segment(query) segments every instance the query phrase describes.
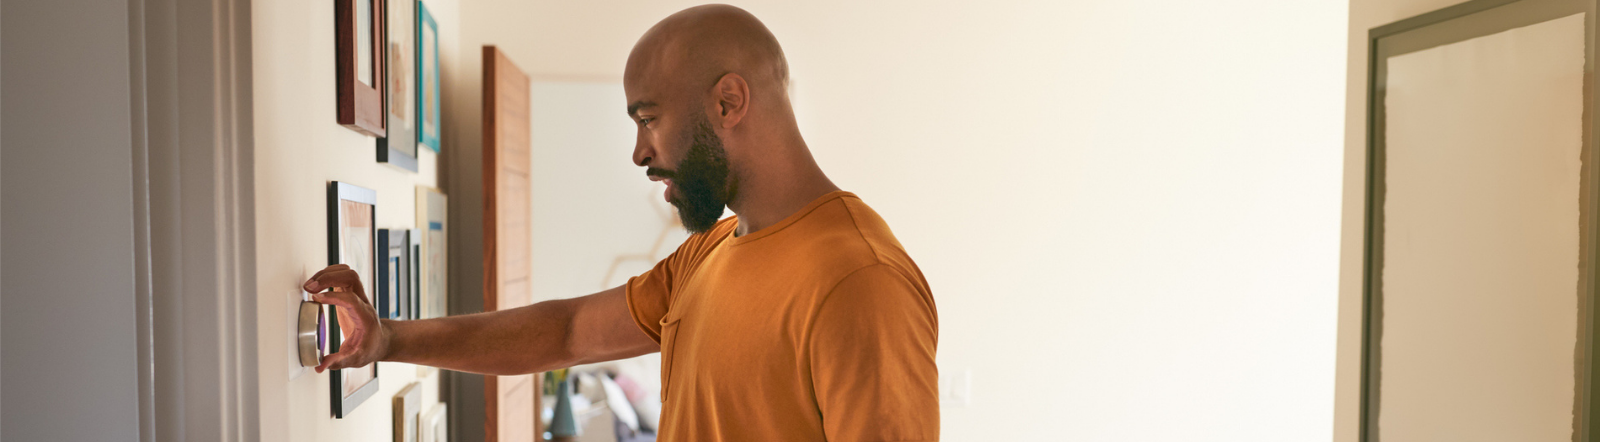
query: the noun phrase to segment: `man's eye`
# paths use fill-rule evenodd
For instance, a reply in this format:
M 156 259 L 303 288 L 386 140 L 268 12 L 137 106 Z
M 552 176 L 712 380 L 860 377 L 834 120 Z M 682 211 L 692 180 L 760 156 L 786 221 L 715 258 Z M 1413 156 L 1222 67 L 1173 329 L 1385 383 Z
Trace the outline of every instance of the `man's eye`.
M 648 125 L 654 119 L 650 118 L 640 118 L 639 120 L 639 124 L 642 125 Z

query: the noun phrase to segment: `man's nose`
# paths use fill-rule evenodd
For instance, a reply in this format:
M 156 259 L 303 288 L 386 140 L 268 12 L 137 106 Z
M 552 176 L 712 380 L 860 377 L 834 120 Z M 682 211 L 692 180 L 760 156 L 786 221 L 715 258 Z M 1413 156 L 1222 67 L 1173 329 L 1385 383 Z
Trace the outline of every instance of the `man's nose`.
M 632 160 L 635 165 L 642 167 L 648 167 L 653 158 L 654 153 L 653 148 L 645 137 L 641 135 L 637 141 L 632 156 Z

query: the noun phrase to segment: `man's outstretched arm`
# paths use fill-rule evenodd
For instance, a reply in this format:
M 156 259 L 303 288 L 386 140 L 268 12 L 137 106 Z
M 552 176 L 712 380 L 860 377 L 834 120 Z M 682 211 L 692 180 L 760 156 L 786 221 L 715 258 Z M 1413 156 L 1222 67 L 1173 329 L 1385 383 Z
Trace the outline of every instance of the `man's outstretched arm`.
M 618 287 L 577 298 L 547 301 L 514 309 L 434 319 L 403 321 L 377 318 L 354 271 L 341 265 L 323 270 L 304 285 L 311 292 L 337 287 L 345 291 L 315 293 L 315 301 L 338 306 L 341 318 L 356 317 L 355 327 L 338 353 L 327 356 L 319 370 L 362 366 L 374 361 L 397 361 L 492 375 L 516 375 L 562 368 L 580 364 L 625 358 L 659 351 L 659 346 L 634 324 L 628 309 L 623 288 Z
M 515 375 L 559 369 L 576 365 L 625 358 L 659 351 L 659 346 L 635 325 L 628 310 L 621 286 L 582 297 L 547 301 L 507 310 L 426 320 L 401 321 L 391 320 L 380 321 L 391 333 L 389 352 L 382 360 L 404 362 L 493 375 Z

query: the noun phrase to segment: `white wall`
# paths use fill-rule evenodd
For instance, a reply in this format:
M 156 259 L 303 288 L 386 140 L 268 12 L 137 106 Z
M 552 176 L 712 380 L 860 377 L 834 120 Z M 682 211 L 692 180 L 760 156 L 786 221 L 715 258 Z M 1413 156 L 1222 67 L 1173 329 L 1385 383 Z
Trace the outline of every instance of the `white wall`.
M 1335 442 L 1352 442 L 1360 440 L 1360 385 L 1363 294 L 1362 290 L 1364 241 L 1365 203 L 1367 77 L 1369 49 L 1368 38 L 1370 29 L 1463 2 L 1459 0 L 1350 0 L 1347 38 L 1342 198 L 1340 218 L 1337 377 L 1335 420 Z
M 665 185 L 643 179 L 643 170 L 615 156 L 619 146 L 631 146 L 636 136 L 631 119 L 617 117 L 617 103 L 626 100 L 620 82 L 536 82 L 531 85 L 532 152 L 530 156 L 535 184 L 531 193 L 533 205 L 533 290 L 539 298 L 561 298 L 590 293 L 621 285 L 630 277 L 646 271 L 677 248 L 689 236 L 678 223 L 674 209 L 662 197 Z
M 129 19 L 126 5 L 106 7 L 105 2 L 7 0 L 0 9 L 1 52 L 0 125 L 4 127 L 0 153 L 0 210 L 6 214 L 0 229 L 0 280 L 3 332 L 0 387 L 3 392 L 0 439 L 11 441 L 58 440 L 129 440 L 139 435 L 134 289 L 132 159 L 129 78 Z
M 335 66 L 333 5 L 325 1 L 299 0 L 252 1 L 254 55 L 257 269 L 261 441 L 392 441 L 392 396 L 410 382 L 421 381 L 423 388 L 423 412 L 427 412 L 439 396 L 439 374 L 418 379 L 417 366 L 395 363 L 380 363 L 380 390 L 345 419 L 334 420 L 330 411 L 328 376 L 297 368 L 292 356 L 293 308 L 300 294 L 299 285 L 313 272 L 326 266 L 326 187 L 329 180 L 345 181 L 378 191 L 377 222 L 380 228 L 412 228 L 415 223 L 415 186 L 438 184 L 438 158 L 424 148 L 418 173 L 413 173 L 375 162 L 374 140 L 336 124 Z M 425 0 L 440 28 L 442 78 L 449 79 L 454 73 L 459 23 L 456 0 Z M 445 152 L 453 148 L 451 121 L 446 119 L 443 135 Z M 445 98 L 454 92 L 448 83 L 444 85 Z
M 1344 1 L 1135 2 L 1102 0 L 1070 3 L 992 2 L 737 2 L 763 19 L 784 44 L 791 64 L 802 131 L 829 175 L 880 211 L 928 277 L 942 314 L 939 362 L 946 373 L 971 370 L 970 404 L 942 410 L 946 440 L 1329 440 L 1332 434 L 1341 180 L 1340 99 L 1347 10 Z M 496 43 L 537 80 L 618 80 L 632 42 L 651 24 L 691 2 L 485 0 L 462 5 L 462 72 L 474 79 L 477 45 Z M 614 160 L 625 165 L 630 146 L 617 145 Z M 451 170 L 470 173 L 470 159 Z M 569 235 L 612 235 L 598 230 Z

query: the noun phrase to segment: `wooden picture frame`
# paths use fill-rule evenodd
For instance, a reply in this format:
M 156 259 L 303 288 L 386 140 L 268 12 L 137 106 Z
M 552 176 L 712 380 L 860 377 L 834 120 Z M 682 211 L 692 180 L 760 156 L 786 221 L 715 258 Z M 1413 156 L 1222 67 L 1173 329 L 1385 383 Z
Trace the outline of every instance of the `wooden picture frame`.
M 1573 410 L 1573 441 L 1600 441 L 1600 403 L 1600 379 L 1595 376 L 1600 364 L 1600 297 L 1600 288 L 1594 275 L 1600 274 L 1600 261 L 1594 253 L 1600 249 L 1600 224 L 1594 213 L 1600 206 L 1600 192 L 1593 187 L 1600 179 L 1600 152 L 1595 147 L 1600 135 L 1600 95 L 1600 76 L 1593 75 L 1600 39 L 1595 30 L 1595 14 L 1600 13 L 1600 0 L 1472 0 L 1371 29 L 1367 36 L 1366 147 L 1362 333 L 1359 441 L 1379 442 L 1385 368 L 1383 353 L 1386 332 L 1386 304 L 1395 293 L 1386 293 L 1386 273 L 1387 223 L 1393 220 L 1395 207 L 1391 207 L 1391 172 L 1388 110 L 1391 87 L 1388 78 L 1391 58 L 1484 37 L 1580 14 L 1586 14 L 1585 67 L 1583 110 L 1581 189 L 1576 203 L 1580 214 L 1579 237 L 1579 280 L 1573 297 L 1578 307 L 1575 365 L 1576 375 Z M 1414 239 L 1403 236 L 1395 239 L 1403 243 Z M 1415 407 L 1396 408 L 1409 411 Z
M 360 275 L 363 287 L 372 287 L 377 275 L 373 272 L 377 262 L 376 195 L 375 191 L 346 183 L 334 181 L 328 185 L 328 242 L 329 264 L 347 264 Z M 361 367 L 329 371 L 330 407 L 335 418 L 347 417 L 354 409 L 379 390 L 377 362 Z M 339 307 L 325 306 L 327 322 L 325 355 L 337 352 L 344 338 L 344 328 L 340 321 Z
M 385 15 L 384 0 L 337 0 L 335 4 L 337 73 L 337 114 L 339 124 L 366 135 L 378 137 L 386 137 L 385 87 L 386 63 L 383 49 L 386 38 L 384 30 Z
M 418 75 L 418 88 L 416 93 L 418 116 L 418 143 L 426 146 L 436 153 L 441 151 L 440 139 L 442 130 L 441 119 L 441 102 L 440 59 L 438 37 L 438 24 L 428 11 L 425 4 L 417 1 L 417 35 L 418 41 L 416 63 Z
M 421 419 L 421 387 L 419 383 L 413 382 L 400 390 L 393 398 L 393 442 L 418 442 L 421 437 L 422 424 Z
M 377 250 L 380 255 L 377 271 L 377 284 L 371 295 L 380 317 L 388 319 L 411 319 L 410 312 L 409 294 L 411 290 L 411 260 L 409 231 L 404 229 L 379 229 L 377 236 L 378 240 Z
M 387 67 L 385 84 L 387 91 L 384 102 L 385 117 L 387 121 L 386 136 L 377 139 L 376 144 L 377 161 L 411 172 L 418 171 L 418 160 L 417 101 L 414 94 L 418 91 L 415 59 L 420 52 L 417 48 L 417 0 L 385 0 L 387 4 L 386 9 L 384 53 Z

